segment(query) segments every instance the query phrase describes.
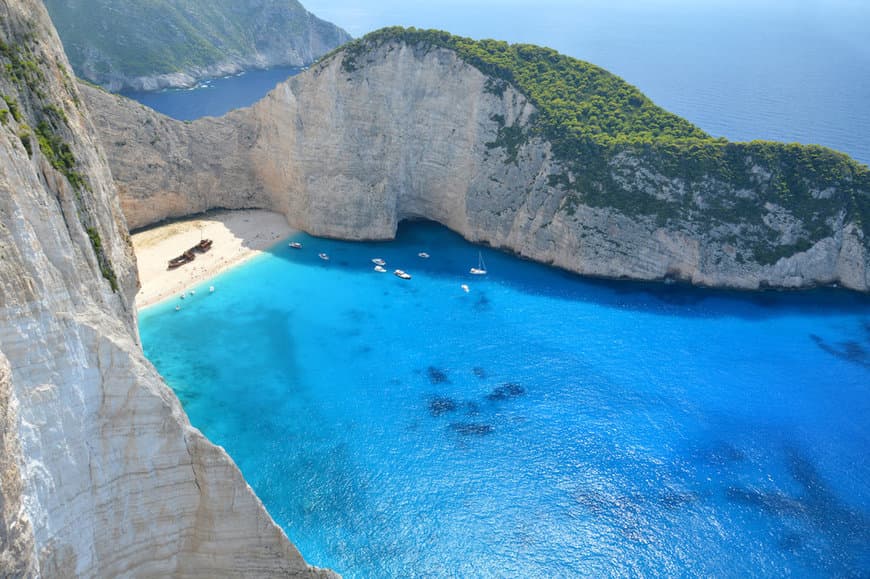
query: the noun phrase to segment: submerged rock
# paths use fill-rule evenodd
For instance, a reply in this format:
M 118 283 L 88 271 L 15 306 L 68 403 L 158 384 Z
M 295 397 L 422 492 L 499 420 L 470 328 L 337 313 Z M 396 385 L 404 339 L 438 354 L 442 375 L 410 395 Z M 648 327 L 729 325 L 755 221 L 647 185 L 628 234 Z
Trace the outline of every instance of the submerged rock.
M 428 378 L 432 384 L 437 384 L 450 383 L 450 380 L 445 372 L 433 366 L 429 366 L 427 370 Z
M 447 413 L 454 412 L 457 410 L 458 404 L 454 399 L 446 397 L 435 397 L 429 400 L 429 412 L 434 417 L 439 417 Z
M 495 429 L 492 425 L 483 423 L 461 422 L 451 423 L 449 428 L 455 432 L 463 436 L 483 436 L 493 433 Z
M 525 394 L 525 389 L 520 385 L 516 383 L 505 383 L 491 391 L 487 396 L 487 399 L 491 401 L 499 401 L 521 396 Z

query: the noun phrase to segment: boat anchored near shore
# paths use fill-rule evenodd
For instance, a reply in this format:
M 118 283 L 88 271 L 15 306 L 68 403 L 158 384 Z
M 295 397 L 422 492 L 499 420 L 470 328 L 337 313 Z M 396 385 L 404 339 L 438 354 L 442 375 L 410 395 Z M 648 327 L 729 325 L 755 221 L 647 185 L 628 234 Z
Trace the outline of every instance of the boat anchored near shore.
M 396 269 L 393 274 L 403 280 L 410 280 L 412 276 L 404 271 L 400 269 Z
M 479 251 L 479 259 L 477 267 L 472 267 L 469 272 L 474 275 L 486 275 L 487 271 L 485 263 L 482 256 L 482 252 Z

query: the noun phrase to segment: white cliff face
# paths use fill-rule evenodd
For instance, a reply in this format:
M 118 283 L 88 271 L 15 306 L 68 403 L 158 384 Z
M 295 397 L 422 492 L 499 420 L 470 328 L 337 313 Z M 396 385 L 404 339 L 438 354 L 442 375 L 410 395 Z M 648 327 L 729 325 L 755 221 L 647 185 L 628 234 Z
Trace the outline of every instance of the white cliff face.
M 523 95 L 504 85 L 493 91 L 492 81 L 449 50 L 417 47 L 395 41 L 366 52 L 354 66 L 342 68 L 342 53 L 281 84 L 253 107 L 190 123 L 176 122 L 128 100 L 85 87 L 85 97 L 94 112 L 120 193 L 123 210 L 132 228 L 213 208 L 264 208 L 283 212 L 292 226 L 320 236 L 354 239 L 390 239 L 402 219 L 424 218 L 440 222 L 472 241 L 506 249 L 526 257 L 585 275 L 649 280 L 678 279 L 700 285 L 752 289 L 764 287 L 799 288 L 837 283 L 863 292 L 870 288 L 868 244 L 858 226 L 833 223 L 831 232 L 807 250 L 767 263 L 758 263 L 743 238 L 743 223 L 726 223 L 711 232 L 689 222 L 656 223 L 654 218 L 628 214 L 614 208 L 588 205 L 550 180 L 569 174 L 551 154 L 549 144 L 535 137 L 524 138 L 513 150 L 498 138 L 504 127 L 525 127 L 535 110 Z M 686 196 L 686 182 L 657 173 L 642 160 L 625 153 L 610 160 L 612 178 L 627 194 L 670 201 Z M 780 207 L 758 207 L 783 246 L 791 242 L 802 224 Z M 753 196 L 708 179 L 698 187 L 707 198 Z
M 9 62 L 40 61 L 40 74 L 16 79 L 7 75 L 0 78 L 1 92 L 15 102 L 18 115 L 7 114 L 0 130 L 0 564 L 0 576 L 87 577 L 142 576 L 331 576 L 309 566 L 266 512 L 230 458 L 191 427 L 179 403 L 140 350 L 132 302 L 137 286 L 136 267 L 111 175 L 77 91 L 68 74 L 69 67 L 41 3 L 31 0 L 3 0 L 0 5 L 2 43 L 13 47 Z M 31 131 L 30 153 L 22 136 L 45 119 L 52 119 L 51 131 L 75 158 L 74 169 L 86 184 L 79 186 L 54 165 Z

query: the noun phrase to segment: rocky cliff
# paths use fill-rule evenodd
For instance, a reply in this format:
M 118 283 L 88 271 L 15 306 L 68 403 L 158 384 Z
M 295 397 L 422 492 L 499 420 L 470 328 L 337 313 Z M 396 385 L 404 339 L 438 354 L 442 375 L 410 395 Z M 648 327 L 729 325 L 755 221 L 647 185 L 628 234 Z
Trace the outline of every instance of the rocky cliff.
M 391 239 L 400 220 L 423 218 L 437 221 L 473 240 L 586 275 L 651 280 L 676 279 L 700 285 L 752 289 L 767 287 L 796 288 L 835 284 L 862 291 L 870 289 L 870 244 L 865 227 L 870 218 L 870 172 L 846 157 L 825 149 L 764 143 L 734 144 L 710 138 L 688 123 L 654 106 L 640 92 L 600 69 L 539 48 L 477 43 L 438 33 L 398 29 L 371 35 L 325 58 L 308 71 L 285 82 L 251 108 L 190 123 L 173 121 L 129 100 L 86 87 L 82 89 L 95 116 L 121 196 L 123 210 L 132 228 L 213 208 L 266 208 L 283 212 L 292 225 L 316 235 L 354 239 Z M 577 79 L 575 92 L 563 90 L 563 78 Z M 606 111 L 610 118 L 598 119 L 595 111 Z M 548 101 L 547 90 L 562 96 Z
M 193 86 L 199 79 L 233 74 L 242 70 L 283 65 L 302 66 L 351 39 L 345 31 L 312 15 L 297 0 L 249 0 L 242 2 L 227 0 L 166 0 L 158 2 L 143 2 L 139 0 L 45 0 L 46 5 L 53 19 L 77 75 L 113 90 L 129 89 L 142 90 Z
M 190 425 L 180 405 L 141 351 L 132 303 L 137 287 L 136 265 L 109 168 L 44 7 L 36 0 L 0 0 L 0 319 L 0 577 L 233 576 L 329 576 L 327 572 L 309 568 L 251 491 L 231 459 Z

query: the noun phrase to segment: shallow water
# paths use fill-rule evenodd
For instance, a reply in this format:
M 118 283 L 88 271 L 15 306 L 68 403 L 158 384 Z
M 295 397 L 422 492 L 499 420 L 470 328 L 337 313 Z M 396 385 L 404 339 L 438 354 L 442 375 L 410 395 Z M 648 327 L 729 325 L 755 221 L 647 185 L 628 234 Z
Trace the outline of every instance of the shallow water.
M 870 300 L 845 292 L 738 294 L 671 286 L 590 281 L 484 249 L 488 277 L 465 274 L 477 261 L 477 249 L 437 225 L 403 225 L 395 243 L 347 243 L 300 236 L 304 249 L 279 248 L 200 287 L 195 296 L 145 310 L 139 318 L 144 350 L 177 393 L 195 426 L 230 453 L 271 513 L 312 564 L 334 568 L 348 577 L 469 576 L 549 577 L 587 575 L 862 575 L 870 568 L 870 491 L 867 487 L 870 395 Z M 410 282 L 371 271 L 375 256 L 414 275 Z M 316 258 L 319 250 L 331 254 L 329 263 Z

